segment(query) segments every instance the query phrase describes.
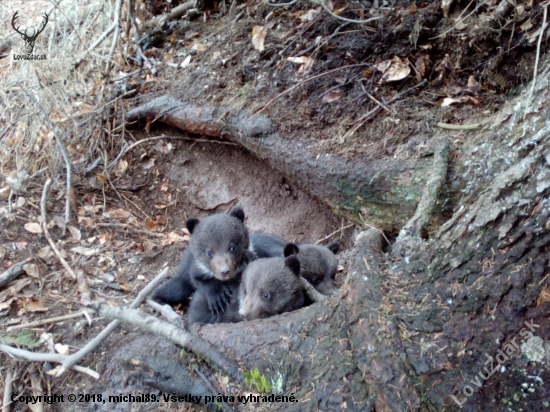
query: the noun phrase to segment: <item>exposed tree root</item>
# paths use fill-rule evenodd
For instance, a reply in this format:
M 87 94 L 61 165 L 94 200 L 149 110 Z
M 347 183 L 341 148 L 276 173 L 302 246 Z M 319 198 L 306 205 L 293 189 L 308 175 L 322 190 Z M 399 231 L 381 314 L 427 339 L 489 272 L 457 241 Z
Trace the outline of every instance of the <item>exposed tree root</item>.
M 353 162 L 337 156 L 322 154 L 316 157 L 308 150 L 305 144 L 298 145 L 291 141 L 285 140 L 277 131 L 277 126 L 262 113 L 252 118 L 248 112 L 233 112 L 227 107 L 203 107 L 180 101 L 172 96 L 163 96 L 130 111 L 125 120 L 146 122 L 161 121 L 191 133 L 227 139 L 237 143 L 260 158 L 265 159 L 276 169 L 292 179 L 304 190 L 327 204 L 335 211 L 344 215 L 357 223 L 362 223 L 360 213 L 369 224 L 394 232 L 402 226 L 414 212 L 425 181 L 421 181 L 431 166 L 431 162 L 423 159 L 396 162 L 390 159 L 367 159 L 360 162 Z M 410 179 L 411 173 L 420 176 L 419 180 Z

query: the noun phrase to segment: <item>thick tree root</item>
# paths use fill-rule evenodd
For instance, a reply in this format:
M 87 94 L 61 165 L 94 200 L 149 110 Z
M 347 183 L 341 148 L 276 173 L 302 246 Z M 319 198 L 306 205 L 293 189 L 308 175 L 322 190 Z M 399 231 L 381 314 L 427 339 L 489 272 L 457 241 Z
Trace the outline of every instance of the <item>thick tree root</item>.
M 349 161 L 336 155 L 321 154 L 317 156 L 309 151 L 305 140 L 300 144 L 284 138 L 277 130 L 277 126 L 262 114 L 253 117 L 247 112 L 232 112 L 228 107 L 202 107 L 180 101 L 171 96 L 163 96 L 130 111 L 125 120 L 150 122 L 159 121 L 175 126 L 182 130 L 201 135 L 225 138 L 237 143 L 262 159 L 267 159 L 271 166 L 278 170 L 311 195 L 327 204 L 336 212 L 346 216 L 357 223 L 365 222 L 391 232 L 397 232 L 414 212 L 431 165 L 430 161 L 424 159 L 395 161 L 379 159 L 365 159 L 360 162 Z

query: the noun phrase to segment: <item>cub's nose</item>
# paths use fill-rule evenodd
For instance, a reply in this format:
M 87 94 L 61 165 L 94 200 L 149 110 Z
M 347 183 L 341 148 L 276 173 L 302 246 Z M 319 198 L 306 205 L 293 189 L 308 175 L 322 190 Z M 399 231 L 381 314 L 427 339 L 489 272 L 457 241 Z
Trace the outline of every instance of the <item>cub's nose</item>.
M 220 271 L 222 277 L 227 279 L 228 277 L 229 279 L 230 272 L 231 272 L 229 268 L 227 267 L 226 267 L 222 269 L 221 272 Z
M 239 313 L 243 319 L 248 320 L 248 316 L 247 312 L 243 309 L 241 308 L 239 311 Z

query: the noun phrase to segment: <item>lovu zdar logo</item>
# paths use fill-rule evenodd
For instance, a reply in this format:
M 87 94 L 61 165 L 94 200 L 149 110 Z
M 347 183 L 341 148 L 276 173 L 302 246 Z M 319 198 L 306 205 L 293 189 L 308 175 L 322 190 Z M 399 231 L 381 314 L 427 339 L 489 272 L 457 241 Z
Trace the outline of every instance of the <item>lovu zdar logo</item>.
M 18 27 L 16 27 L 16 21 L 18 17 L 18 11 L 16 11 L 13 16 L 12 21 L 12 26 L 15 31 L 22 37 L 25 42 L 25 47 L 28 54 L 32 53 L 34 48 L 35 42 L 39 34 L 43 31 L 45 27 L 48 22 L 48 17 L 47 13 L 44 13 L 44 19 L 40 28 L 32 31 L 34 32 L 30 35 L 27 34 L 28 28 L 23 32 L 19 31 Z

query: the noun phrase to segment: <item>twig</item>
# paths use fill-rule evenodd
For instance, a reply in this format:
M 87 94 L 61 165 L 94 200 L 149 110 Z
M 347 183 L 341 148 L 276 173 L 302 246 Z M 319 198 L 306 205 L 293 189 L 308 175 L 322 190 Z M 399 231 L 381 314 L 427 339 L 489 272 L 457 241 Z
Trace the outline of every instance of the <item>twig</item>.
M 290 6 L 295 4 L 300 0 L 294 0 L 290 2 L 286 3 L 272 3 L 268 0 L 265 0 L 265 4 L 275 7 L 283 7 Z
M 91 294 L 88 279 L 83 269 L 79 269 L 76 274 L 77 278 L 78 289 L 80 294 L 80 303 L 85 306 L 91 303 Z
M 107 57 L 106 67 L 105 72 L 105 76 L 108 77 L 111 67 L 112 60 L 117 43 L 119 38 L 120 30 L 120 19 L 122 4 L 122 0 L 117 0 L 115 11 L 114 24 L 115 22 L 115 31 L 109 53 Z
M 372 115 L 377 113 L 380 109 L 379 105 L 362 116 L 358 119 L 359 123 L 353 128 L 349 131 L 344 134 L 341 139 L 344 139 L 352 135 L 361 127 L 367 122 Z M 426 80 L 424 80 L 412 87 L 411 87 L 404 91 L 400 93 L 385 104 L 388 106 L 394 102 L 404 95 L 416 88 L 420 87 L 426 83 Z
M 321 5 L 322 8 L 333 17 L 341 21 L 358 24 L 364 24 L 377 20 L 383 19 L 384 17 L 385 16 L 380 16 L 374 17 L 364 20 L 359 20 L 349 19 L 338 15 L 333 12 L 326 6 L 325 1 L 326 0 L 307 0 L 312 3 Z
M 76 313 L 57 317 L 45 319 L 20 325 L 11 326 L 6 328 L 6 332 L 17 330 L 30 328 L 47 324 L 55 323 L 70 319 L 77 318 L 81 317 L 85 311 L 81 311 Z
M 66 270 L 69 275 L 74 279 L 78 278 L 67 262 L 62 256 L 60 252 L 52 238 L 47 227 L 46 202 L 49 190 L 49 186 L 52 184 L 52 180 L 48 179 L 45 184 L 42 195 L 41 204 L 41 224 L 43 232 L 51 247 L 58 259 Z
M 31 257 L 26 259 L 26 260 L 19 262 L 15 264 L 0 275 L 0 288 L 10 282 L 21 274 L 25 273 L 24 266 L 32 261 Z
M 196 353 L 204 357 L 209 359 L 228 373 L 234 379 L 241 380 L 241 374 L 236 363 L 232 360 L 228 359 L 207 342 L 197 336 L 178 328 L 170 323 L 156 317 L 134 309 L 119 306 L 115 307 L 111 307 L 105 303 L 101 302 L 96 302 L 89 307 L 97 311 L 101 316 L 125 322 L 138 327 L 143 330 L 166 338 L 175 343 L 187 348 Z
M 152 237 L 161 238 L 166 239 L 167 237 L 168 236 L 162 233 L 157 233 L 144 229 L 142 229 L 136 228 L 129 224 L 119 223 L 98 223 L 93 226 L 98 227 L 115 227 L 119 228 L 128 229 L 136 233 L 146 235 Z
M 472 130 L 479 129 L 482 125 L 482 123 L 469 124 L 465 125 L 450 124 L 439 122 L 436 125 L 436 126 L 443 129 L 452 130 Z
M 152 300 L 153 299 L 147 299 L 146 303 L 153 309 L 163 315 L 168 321 L 176 326 L 181 329 L 185 330 L 185 324 L 181 316 L 175 312 L 171 306 L 166 304 L 161 304 Z
M 63 366 L 58 370 L 56 376 L 60 376 L 66 369 L 71 368 L 81 372 L 89 374 L 91 376 L 96 377 L 97 373 L 88 368 L 82 367 L 75 364 L 88 354 L 92 352 L 115 330 L 119 323 L 119 320 L 114 320 L 99 334 L 81 349 L 77 352 L 71 355 L 66 355 L 36 352 L 32 352 L 11 347 L 11 346 L 0 344 L 0 351 L 32 361 L 38 361 L 40 362 L 47 361 L 59 363 Z M 148 294 L 161 283 L 162 283 L 169 273 L 167 267 L 151 282 L 140 292 L 130 306 L 130 308 L 137 308 L 145 299 Z
M 537 46 L 537 50 L 535 62 L 534 67 L 534 71 L 532 84 L 529 93 L 528 97 L 526 100 L 526 105 L 524 114 L 523 118 L 525 118 L 529 109 L 532 97 L 536 83 L 537 78 L 540 50 L 542 39 L 545 29 L 546 25 L 547 13 L 547 8 L 550 2 L 545 2 L 547 3 L 542 4 L 543 10 L 543 20 L 541 30 L 538 41 Z
M 212 384 L 198 369 L 198 367 L 194 366 L 193 368 L 196 373 L 199 377 L 204 383 L 214 396 L 215 396 L 220 393 L 218 392 Z M 228 412 L 234 412 L 232 408 L 226 403 L 222 401 L 221 404 L 223 408 L 224 409 Z
M 375 103 L 383 109 L 387 111 L 387 112 L 391 114 L 395 114 L 395 111 L 391 110 L 384 104 L 379 101 L 370 94 L 367 92 L 366 91 L 367 96 Z
M 13 296 L 23 289 L 32 282 L 30 278 L 26 277 L 17 281 L 14 285 L 1 292 L 0 293 L 0 302 L 4 301 L 9 297 Z
M 374 226 L 367 224 L 360 212 L 359 214 L 358 214 L 365 228 L 369 228 L 381 234 L 384 239 L 386 240 L 387 244 L 390 244 L 389 240 L 387 238 L 382 230 Z
M 4 393 L 2 407 L 2 412 L 9 412 L 10 410 L 11 399 L 12 393 L 13 388 L 12 387 L 13 382 L 14 372 L 10 370 L 7 370 L 6 375 L 4 382 Z
M 33 395 L 37 401 L 32 409 L 33 412 L 44 412 L 44 405 L 42 401 L 42 396 L 44 392 L 41 385 L 40 378 L 39 374 L 35 371 L 31 372 L 30 375 L 32 391 Z
M 123 147 L 117 157 L 107 166 L 107 170 L 108 170 L 116 164 L 116 162 L 118 162 L 126 152 L 128 146 L 126 142 L 125 141 Z
M 74 66 L 75 70 L 79 66 L 86 56 L 88 54 L 94 50 L 97 46 L 102 43 L 105 38 L 114 30 L 118 23 L 119 22 L 115 22 L 105 30 L 93 44 L 85 51 L 84 55 L 77 60 Z
M 49 116 L 44 109 L 28 91 L 18 82 L 15 83 L 39 109 L 42 113 L 46 119 L 55 138 L 60 151 L 64 160 L 66 168 L 66 191 L 65 198 L 66 196 L 65 215 L 65 227 L 63 230 L 63 236 L 66 231 L 66 226 L 70 221 L 70 202 L 69 195 L 71 191 L 71 163 L 65 148 L 61 139 L 58 135 L 56 131 L 55 127 Z
M 444 36 L 448 33 L 455 29 L 457 26 L 469 17 L 474 13 L 482 6 L 484 5 L 486 1 L 485 0 L 478 5 L 476 7 L 473 11 L 453 25 L 451 28 L 440 34 L 429 39 L 429 40 L 433 40 Z M 473 0 L 468 4 L 468 5 L 465 10 L 469 7 Z M 458 17 L 460 18 L 462 14 Z
M 238 144 L 233 142 L 225 141 L 211 140 L 212 139 L 205 140 L 197 139 L 185 136 L 174 136 L 160 135 L 162 136 L 157 136 L 144 139 L 138 141 L 126 148 L 123 154 L 127 153 L 135 147 L 143 143 L 150 141 L 162 139 L 168 139 L 181 140 L 192 141 L 196 142 L 200 140 L 201 142 L 216 143 L 222 144 L 233 145 L 238 146 Z
M 345 230 L 354 226 L 356 224 L 352 223 L 333 232 L 322 239 L 319 240 L 315 242 L 315 244 L 319 244 L 326 240 L 327 240 L 336 234 L 341 232 Z
M 324 76 L 332 73 L 337 71 L 349 68 L 367 66 L 372 65 L 369 63 L 358 63 L 360 64 L 355 64 L 344 66 L 321 73 L 304 80 L 284 91 L 279 94 L 269 101 L 250 118 L 253 119 L 263 111 L 270 105 L 275 101 L 281 97 L 289 93 L 293 90 L 299 87 L 308 82 Z
M 93 164 L 84 170 L 85 175 L 86 174 L 94 170 L 100 164 L 101 160 L 101 159 L 99 156 L 93 163 Z

